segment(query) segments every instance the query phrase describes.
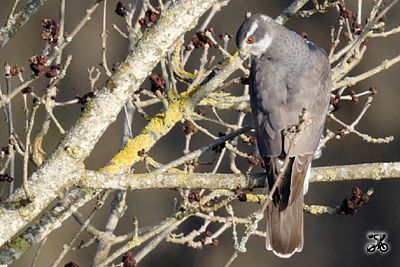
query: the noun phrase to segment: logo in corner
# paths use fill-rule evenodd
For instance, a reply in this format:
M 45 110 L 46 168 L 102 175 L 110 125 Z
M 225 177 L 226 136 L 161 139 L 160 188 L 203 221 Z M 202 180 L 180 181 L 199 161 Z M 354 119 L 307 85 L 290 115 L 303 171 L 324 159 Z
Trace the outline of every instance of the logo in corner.
M 367 239 L 368 238 L 370 242 L 366 244 L 366 252 L 369 254 L 373 254 L 377 253 L 386 254 L 389 250 L 390 249 L 389 244 L 384 240 L 388 237 L 387 233 L 382 232 L 378 233 L 369 232 L 367 235 Z

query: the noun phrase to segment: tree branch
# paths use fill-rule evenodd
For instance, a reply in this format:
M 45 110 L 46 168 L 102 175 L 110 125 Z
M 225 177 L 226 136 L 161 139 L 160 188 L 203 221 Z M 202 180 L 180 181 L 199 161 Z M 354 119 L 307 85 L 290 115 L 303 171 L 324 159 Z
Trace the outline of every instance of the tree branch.
M 0 247 L 37 216 L 61 191 L 70 186 L 79 179 L 84 169 L 83 160 L 88 156 L 103 133 L 115 119 L 125 103 L 129 98 L 130 94 L 137 90 L 149 73 L 178 38 L 192 27 L 195 21 L 211 7 L 215 0 L 184 0 L 176 2 L 160 16 L 158 23 L 148 31 L 129 54 L 121 66 L 107 82 L 94 100 L 90 101 L 81 118 L 67 135 L 51 157 L 40 169 L 31 176 L 29 187 L 35 197 L 23 206 L 21 201 L 25 199 L 23 190 L 19 189 L 5 201 L 9 206 L 0 208 L 0 219 L 7 227 L 0 228 Z
M 87 171 L 80 183 L 81 186 L 96 189 L 116 189 L 125 190 L 183 188 L 192 189 L 226 189 L 233 190 L 239 188 L 244 189 L 258 187 L 264 187 L 265 179 L 265 175 L 261 173 L 249 175 L 228 173 L 224 174 L 192 173 L 169 173 L 157 174 L 153 173 L 139 174 L 110 174 L 91 171 Z M 400 162 L 395 162 L 391 163 L 371 163 L 351 165 L 323 167 L 312 168 L 310 182 L 329 182 L 346 181 L 364 179 L 380 180 L 400 177 Z
M 36 13 L 41 6 L 46 3 L 47 0 L 29 0 L 23 9 L 14 15 L 10 14 L 9 18 L 8 18 L 6 23 L 0 30 L 0 46 L 2 47 L 13 37 L 15 33 L 19 31 L 31 17 L 32 15 Z
M 383 61 L 380 65 L 364 73 L 358 75 L 354 77 L 347 77 L 340 81 L 334 84 L 333 88 L 331 89 L 337 89 L 343 87 L 347 87 L 355 85 L 357 83 L 381 72 L 388 69 L 399 62 L 400 60 L 400 55 L 397 56 L 391 59 Z
M 281 24 L 285 24 L 290 18 L 291 17 L 299 11 L 303 6 L 309 2 L 309 0 L 296 0 L 292 2 L 289 7 L 286 8 L 276 19 L 277 22 Z
M 264 186 L 265 178 L 263 173 L 248 175 L 227 173 L 226 174 L 189 173 L 137 174 L 110 174 L 93 171 L 87 171 L 85 176 L 83 176 L 80 185 L 84 190 L 80 189 L 76 189 L 67 196 L 66 206 L 55 207 L 52 211 L 43 215 L 37 224 L 30 227 L 16 239 L 3 247 L 0 253 L 1 264 L 10 264 L 17 259 L 28 249 L 34 244 L 38 243 L 51 232 L 60 227 L 62 222 L 74 211 L 87 201 L 91 199 L 92 191 L 87 188 L 128 190 L 184 188 L 193 189 L 224 189 L 233 190 L 239 188 L 244 189 Z M 322 167 L 312 168 L 310 182 L 325 182 L 348 181 L 362 179 L 370 179 L 375 180 L 395 178 L 400 177 L 400 162 L 395 162 L 391 163 L 372 163 L 340 166 Z M 304 208 L 308 212 L 314 211 L 316 206 L 315 205 Z M 71 200 L 74 207 L 70 210 Z M 314 213 L 319 214 L 323 211 L 319 211 Z M 261 199 L 255 199 L 256 203 Z M 78 198 L 79 201 L 75 203 Z
M 0 264 L 4 264 L 8 265 L 11 264 L 18 259 L 29 249 L 34 245 L 39 243 L 52 232 L 61 227 L 63 222 L 70 217 L 72 213 L 92 199 L 93 193 L 94 191 L 90 190 L 74 189 L 65 196 L 55 207 L 41 215 L 37 223 L 33 224 L 11 241 L 7 242 L 0 250 Z

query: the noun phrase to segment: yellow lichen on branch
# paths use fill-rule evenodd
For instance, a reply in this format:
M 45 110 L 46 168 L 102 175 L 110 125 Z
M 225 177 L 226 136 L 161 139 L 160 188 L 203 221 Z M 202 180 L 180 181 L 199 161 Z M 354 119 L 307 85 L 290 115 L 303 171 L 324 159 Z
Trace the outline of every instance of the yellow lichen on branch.
M 303 204 L 303 210 L 308 213 L 313 215 L 332 214 L 336 214 L 338 213 L 338 209 L 333 207 L 318 205 L 309 205 Z
M 141 151 L 145 152 L 149 151 L 158 140 L 169 132 L 177 122 L 184 118 L 185 114 L 194 109 L 199 103 L 203 99 L 211 93 L 231 75 L 235 71 L 241 66 L 242 60 L 236 54 L 230 58 L 228 58 L 218 66 L 217 66 L 211 74 L 204 78 L 207 82 L 189 87 L 185 92 L 181 93 L 180 99 L 170 104 L 165 112 L 161 112 L 153 117 L 139 135 L 130 140 L 127 141 L 123 149 L 113 157 L 109 164 L 98 171 L 102 172 L 119 173 L 128 171 L 133 164 L 141 160 L 143 158 L 137 153 Z
M 122 150 L 113 157 L 108 165 L 101 169 L 100 172 L 108 172 L 115 173 L 127 171 L 135 163 L 141 160 L 142 158 L 139 152 L 142 151 L 149 151 L 152 147 L 160 138 L 168 133 L 175 125 L 178 122 L 182 119 L 188 106 L 189 101 L 187 98 L 183 98 L 178 101 L 171 104 L 166 111 L 158 114 L 153 117 L 139 135 L 132 139 L 128 140 Z

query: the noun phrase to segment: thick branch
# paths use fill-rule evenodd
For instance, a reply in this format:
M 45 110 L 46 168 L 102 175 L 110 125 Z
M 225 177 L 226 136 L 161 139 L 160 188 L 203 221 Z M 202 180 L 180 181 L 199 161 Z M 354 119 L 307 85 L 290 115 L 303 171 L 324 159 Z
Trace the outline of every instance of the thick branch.
M 202 189 L 231 189 L 242 188 L 263 187 L 265 178 L 263 174 L 258 174 L 248 175 L 227 173 L 227 174 L 189 173 L 170 173 L 156 174 L 152 173 L 140 174 L 109 174 L 92 171 L 88 171 L 81 181 L 82 186 L 98 189 L 112 189 L 129 190 L 175 188 Z M 310 182 L 326 182 L 343 181 L 363 179 L 369 179 L 376 180 L 400 177 L 400 162 L 394 162 L 392 163 L 373 163 L 350 165 L 312 168 L 312 172 Z
M 74 212 L 84 204 L 91 200 L 94 191 L 87 191 L 79 189 L 75 189 L 70 192 L 52 209 L 43 213 L 36 223 L 30 226 L 11 241 L 7 242 L 0 250 L 0 264 L 11 264 L 18 259 L 29 249 L 34 245 L 39 243 L 52 232 L 62 226 L 63 222 Z
M 0 227 L 0 247 L 23 227 L 31 221 L 64 189 L 68 187 L 81 176 L 83 168 L 83 161 L 89 154 L 106 129 L 116 118 L 121 109 L 132 93 L 137 90 L 149 73 L 177 39 L 194 25 L 197 19 L 211 7 L 215 0 L 184 0 L 176 2 L 160 16 L 158 23 L 145 34 L 134 49 L 127 57 L 119 69 L 107 82 L 96 98 L 89 103 L 81 118 L 74 127 L 66 136 L 52 156 L 37 172 L 33 174 L 29 182 L 29 187 L 36 197 L 27 205 L 18 209 L 0 208 L 0 221 L 8 227 Z M 23 190 L 18 190 L 5 201 L 21 205 L 21 199 L 24 195 Z
M 215 68 L 205 79 L 201 84 L 189 89 L 181 95 L 181 98 L 177 101 L 169 105 L 167 110 L 158 114 L 153 117 L 139 135 L 127 141 L 125 146 L 118 154 L 114 156 L 110 163 L 105 167 L 101 169 L 101 172 L 116 173 L 124 172 L 137 162 L 142 159 L 137 152 L 142 151 L 149 151 L 158 140 L 165 135 L 187 114 L 194 110 L 201 100 L 217 89 L 219 85 L 223 83 L 229 76 L 241 66 L 242 61 L 236 54 L 230 58 L 226 59 L 223 63 Z
M 24 8 L 16 14 L 11 16 L 7 21 L 5 25 L 0 29 L 0 46 L 3 47 L 13 36 L 16 32 L 20 30 L 31 17 L 32 15 L 36 13 L 41 6 L 46 3 L 47 0 L 29 0 L 26 4 Z
M 111 161 L 110 165 L 102 169 L 102 171 L 108 171 L 117 170 L 124 166 L 129 166 L 129 161 L 133 163 L 140 159 L 137 154 L 137 151 L 144 149 L 150 149 L 157 140 L 169 132 L 170 129 L 185 115 L 186 109 L 192 110 L 196 104 L 199 98 L 204 97 L 205 94 L 214 90 L 233 72 L 237 69 L 241 62 L 237 56 L 231 59 L 228 59 L 226 63 L 230 62 L 230 64 L 224 64 L 222 68 L 217 68 L 209 77 L 206 82 L 197 88 L 193 88 L 192 92 L 199 92 L 191 97 L 184 97 L 177 102 L 170 105 L 168 110 L 155 116 L 144 129 L 141 134 L 136 137 L 132 140 L 128 140 L 126 147 Z M 8 248 L 4 251 L 7 255 L 12 254 L 17 255 Z M 29 242 L 28 246 L 24 246 L 24 252 L 34 243 Z M 148 141 L 150 137 L 151 142 L 147 142 Z M 94 197 L 90 193 L 89 196 Z M 246 129 L 242 129 L 244 132 Z M 45 232 L 47 235 L 48 231 Z M 86 199 L 87 201 L 91 199 Z
M 264 187 L 264 174 L 255 174 L 248 176 L 241 174 L 234 174 L 230 173 L 226 174 L 189 173 L 137 174 L 109 174 L 92 171 L 88 171 L 79 184 L 83 187 L 90 187 L 98 189 L 118 189 L 127 190 L 180 188 L 199 189 L 229 189 L 259 187 Z M 91 191 L 81 190 L 74 190 L 75 194 L 69 194 L 68 197 L 75 201 L 77 197 L 80 198 L 79 203 L 74 203 L 74 209 L 66 209 L 67 207 L 57 207 L 42 216 L 39 223 L 29 228 L 16 239 L 4 246 L 0 252 L 0 263 L 5 264 L 9 264 L 19 257 L 34 244 L 39 242 L 45 235 L 61 226 L 61 222 L 66 218 L 83 203 L 92 197 Z M 362 179 L 369 179 L 376 180 L 400 177 L 400 162 L 392 163 L 372 163 L 352 165 L 313 168 L 310 182 L 325 182 L 344 181 Z M 248 201 L 260 202 L 260 199 L 251 200 L 248 194 Z M 311 211 L 316 209 L 313 205 Z M 81 194 L 85 191 L 84 198 Z M 318 211 L 316 213 L 322 213 Z

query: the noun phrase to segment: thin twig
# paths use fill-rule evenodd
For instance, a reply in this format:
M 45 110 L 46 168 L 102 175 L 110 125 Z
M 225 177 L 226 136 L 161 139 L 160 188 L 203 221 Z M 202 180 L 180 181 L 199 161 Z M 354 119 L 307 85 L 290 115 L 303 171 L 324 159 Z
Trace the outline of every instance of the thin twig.
M 6 118 L 8 126 L 8 133 L 10 137 L 15 134 L 14 123 L 12 104 L 10 101 L 6 106 Z M 11 67 L 7 62 L 4 66 L 5 75 L 6 87 L 6 94 L 8 95 L 11 91 Z M 9 168 L 9 175 L 14 178 L 15 177 L 15 153 L 11 153 L 8 164 Z M 14 179 L 9 183 L 9 194 L 12 194 L 14 191 Z M 3 100 L 4 98 L 6 96 L 3 96 Z
M 17 6 L 20 1 L 21 0 L 15 0 L 11 10 L 7 18 L 7 20 L 5 24 L 5 25 L 9 25 L 11 24 L 14 17 L 14 13 Z
M 78 231 L 73 237 L 68 244 L 63 245 L 63 249 L 51 266 L 54 267 L 58 266 L 61 261 L 70 250 L 73 249 L 73 245 L 80 236 L 85 230 L 93 218 L 96 213 L 98 209 L 100 209 L 106 199 L 108 195 L 108 192 L 106 192 L 97 203 L 96 207 L 92 209 L 88 217 L 85 221 L 81 226 Z
M 362 138 L 364 141 L 372 143 L 389 143 L 393 141 L 394 139 L 394 137 L 392 136 L 388 136 L 383 138 L 379 137 L 378 138 L 369 136 L 368 134 L 364 134 L 358 131 L 349 125 L 343 122 L 335 116 L 332 114 L 327 115 L 334 121 L 341 125 L 341 126 L 345 127 L 345 130 L 349 132 L 353 133 Z
M 138 246 L 161 232 L 165 231 L 167 229 L 175 228 L 177 227 L 185 221 L 189 216 L 188 216 L 178 220 L 174 218 L 167 223 L 168 222 L 165 222 L 158 227 L 152 231 L 142 235 L 143 236 L 134 236 L 131 241 L 126 244 L 120 248 L 111 255 L 103 262 L 98 266 L 101 267 L 107 266 L 112 262 L 118 257 L 127 251 L 133 248 Z
M 59 47 L 64 40 L 64 36 L 65 20 L 65 10 L 66 0 L 60 0 L 60 23 L 59 21 L 60 28 L 59 26 L 58 40 L 57 44 Z M 60 52 L 55 61 L 56 61 L 56 64 L 61 63 L 62 59 L 62 51 L 60 51 Z
M 35 119 L 36 113 L 39 107 L 39 105 L 34 105 L 32 109 L 31 117 L 29 123 L 28 129 L 27 129 L 25 145 L 26 149 L 24 154 L 23 169 L 23 187 L 25 191 L 26 197 L 28 200 L 31 196 L 29 191 L 28 182 L 28 166 L 30 153 L 31 139 L 31 134 L 33 127 Z
M 382 37 L 386 37 L 396 34 L 400 32 L 400 26 L 398 26 L 390 30 L 385 32 L 375 33 L 371 32 L 368 37 L 373 38 Z
M 165 230 L 159 234 L 153 239 L 144 247 L 137 253 L 135 255 L 135 262 L 138 263 L 147 255 L 157 247 L 173 230 L 177 228 L 177 225 L 172 225 L 171 227 Z
M 107 8 L 107 0 L 103 0 L 103 11 L 102 30 L 101 36 L 102 40 L 102 61 L 101 66 L 105 69 L 107 77 L 110 77 L 112 74 L 108 67 L 107 60 L 107 41 L 108 33 L 106 28 L 107 18 L 106 20 Z
M 400 62 L 400 55 L 399 55 L 391 59 L 383 61 L 380 65 L 368 71 L 354 77 L 347 77 L 340 81 L 336 83 L 335 83 L 333 88 L 335 89 L 343 87 L 347 87 L 352 86 L 359 82 L 379 73 L 390 68 L 392 66 L 399 62 Z
M 76 35 L 91 18 L 91 16 L 100 4 L 101 0 L 95 2 L 86 12 L 85 16 L 82 19 L 69 35 L 64 40 L 61 45 L 54 50 L 52 55 L 48 59 L 45 65 L 50 66 L 52 62 L 56 59 L 58 55 L 73 39 Z M 0 108 L 9 102 L 24 89 L 37 79 L 40 78 L 37 76 L 33 76 L 8 94 L 3 96 L 0 102 Z M 42 0 L 43 3 L 46 0 Z M 36 1 L 32 0 L 30 1 Z M 1 39 L 0 42 L 1 45 Z
M 41 251 L 42 251 L 42 249 L 47 240 L 47 237 L 45 237 L 40 243 L 36 252 L 34 258 L 32 262 L 31 267 L 35 267 Z
M 208 145 L 194 151 L 186 155 L 167 164 L 162 168 L 156 170 L 152 173 L 161 173 L 165 172 L 169 169 L 180 165 L 185 163 L 186 162 L 197 158 L 202 154 L 207 151 L 217 146 L 222 144 L 226 141 L 231 139 L 238 135 L 239 135 L 251 129 L 251 127 L 247 126 L 229 134 L 221 137 L 212 143 Z

